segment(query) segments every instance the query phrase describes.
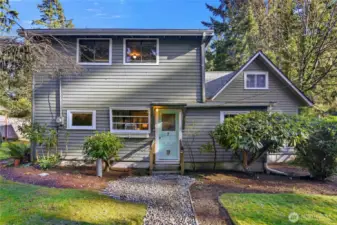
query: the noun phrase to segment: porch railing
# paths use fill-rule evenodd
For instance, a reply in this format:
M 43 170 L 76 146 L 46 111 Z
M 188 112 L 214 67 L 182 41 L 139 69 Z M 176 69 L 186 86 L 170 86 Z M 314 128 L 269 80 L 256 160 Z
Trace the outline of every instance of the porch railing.
M 184 169 L 185 171 L 184 164 L 184 148 L 182 140 L 180 140 L 180 174 L 183 175 L 184 175 Z
M 155 140 L 153 140 L 151 145 L 149 158 L 150 158 L 149 173 L 151 176 L 153 171 L 154 166 L 155 154 Z

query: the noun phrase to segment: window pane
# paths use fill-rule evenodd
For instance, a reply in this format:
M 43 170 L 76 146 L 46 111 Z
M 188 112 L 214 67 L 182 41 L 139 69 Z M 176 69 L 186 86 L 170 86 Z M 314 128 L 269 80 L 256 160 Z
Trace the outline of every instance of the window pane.
M 250 88 L 254 88 L 255 86 L 255 75 L 248 74 L 246 77 L 246 87 Z
M 92 113 L 72 113 L 72 126 L 92 126 Z
M 113 129 L 116 130 L 148 130 L 149 128 L 148 114 L 148 110 L 112 110 L 112 114 L 113 118 L 112 119 L 113 125 Z
M 116 130 L 148 130 L 148 124 L 141 124 L 125 123 L 122 124 L 116 123 L 113 124 L 113 129 Z
M 156 41 L 143 41 L 142 44 L 142 62 L 145 63 L 156 63 Z
M 261 75 L 256 75 L 257 83 L 257 87 L 261 88 L 265 88 L 266 86 L 266 76 L 263 74 L 259 74 Z
M 108 63 L 109 61 L 109 40 L 99 40 L 95 42 L 95 62 L 103 62 Z
M 157 52 L 156 40 L 149 40 L 145 41 L 137 40 L 126 40 L 126 57 L 125 61 L 128 63 L 156 63 L 156 50 Z
M 129 63 L 140 63 L 141 61 L 141 43 L 140 41 L 128 40 L 126 42 L 126 62 Z
M 79 41 L 80 49 L 80 62 L 94 62 L 95 42 L 92 40 L 81 40 Z
M 109 47 L 110 43 L 109 40 L 79 40 L 80 50 L 80 62 L 93 62 L 108 63 L 109 61 Z
M 236 114 L 225 114 L 224 118 L 226 119 L 227 118 L 232 118 L 236 116 Z
M 176 118 L 175 120 L 176 115 L 174 114 L 162 114 L 162 131 L 175 131 L 176 129 Z

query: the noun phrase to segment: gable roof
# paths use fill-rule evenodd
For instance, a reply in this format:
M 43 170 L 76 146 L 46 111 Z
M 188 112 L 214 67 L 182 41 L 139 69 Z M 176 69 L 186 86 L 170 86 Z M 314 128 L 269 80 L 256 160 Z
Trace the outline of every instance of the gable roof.
M 206 91 L 206 98 L 209 99 L 211 98 L 218 93 L 219 90 L 234 76 L 235 76 L 236 73 L 233 71 L 228 72 L 224 71 L 221 71 L 217 72 L 206 72 L 206 85 L 205 83 Z
M 210 94 L 208 99 L 213 100 L 227 87 L 228 87 L 231 82 L 250 65 L 256 58 L 260 56 L 275 72 L 282 80 L 286 82 L 289 87 L 302 99 L 310 106 L 312 106 L 313 102 L 302 92 L 282 73 L 280 69 L 278 69 L 276 65 L 274 65 L 271 61 L 262 51 L 259 51 L 251 57 L 247 62 L 236 71 L 231 74 L 229 75 L 231 76 L 226 75 L 225 74 L 223 78 L 221 77 L 217 79 L 218 84 L 206 84 L 206 93 L 211 93 L 211 96 Z

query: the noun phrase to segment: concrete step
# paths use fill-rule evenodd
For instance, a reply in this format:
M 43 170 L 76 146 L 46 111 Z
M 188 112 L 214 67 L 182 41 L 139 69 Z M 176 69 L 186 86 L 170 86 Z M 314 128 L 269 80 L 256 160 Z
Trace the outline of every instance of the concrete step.
M 180 165 L 178 164 L 155 164 L 154 167 L 154 171 L 179 171 L 180 169 Z
M 172 174 L 178 174 L 181 172 L 176 170 L 174 171 L 171 170 L 167 171 L 161 170 L 163 171 L 154 171 L 153 170 L 152 175 L 157 175 Z

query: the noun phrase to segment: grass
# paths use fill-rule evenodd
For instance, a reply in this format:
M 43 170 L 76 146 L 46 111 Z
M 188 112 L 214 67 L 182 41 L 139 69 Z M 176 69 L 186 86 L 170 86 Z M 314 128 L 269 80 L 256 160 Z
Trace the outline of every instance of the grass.
M 221 204 L 226 208 L 234 222 L 238 225 L 286 225 L 290 224 L 303 225 L 326 225 L 337 224 L 337 196 L 312 195 L 298 194 L 251 194 L 224 194 L 220 196 Z M 299 220 L 295 223 L 290 222 L 288 218 L 289 214 L 293 212 L 297 213 L 299 216 Z
M 143 219 L 146 213 L 146 205 L 125 202 L 114 200 L 106 196 L 93 192 L 89 191 L 66 189 L 59 189 L 16 183 L 5 180 L 0 177 L 0 224 L 32 224 L 36 225 L 45 224 L 66 224 L 70 225 L 75 224 L 143 224 Z

